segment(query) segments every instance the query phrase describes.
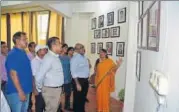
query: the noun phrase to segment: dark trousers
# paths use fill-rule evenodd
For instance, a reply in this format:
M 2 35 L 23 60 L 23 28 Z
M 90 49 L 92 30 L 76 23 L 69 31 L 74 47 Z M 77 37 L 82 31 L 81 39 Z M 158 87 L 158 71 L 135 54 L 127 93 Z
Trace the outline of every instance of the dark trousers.
M 73 85 L 74 91 L 73 95 L 74 93 L 73 102 L 73 106 L 74 112 L 85 112 L 85 106 L 86 98 L 88 90 L 89 85 L 88 80 L 88 78 L 78 78 L 78 80 L 82 88 L 82 90 L 81 91 L 77 91 L 76 84 L 74 83 Z
M 65 109 L 70 109 L 70 103 L 71 89 L 71 83 L 67 83 L 69 84 L 64 84 L 64 88 L 65 98 Z
M 43 112 L 45 109 L 45 103 L 43 98 L 42 93 L 40 93 L 36 96 L 35 97 L 35 102 L 36 100 L 35 104 L 35 108 L 36 112 Z

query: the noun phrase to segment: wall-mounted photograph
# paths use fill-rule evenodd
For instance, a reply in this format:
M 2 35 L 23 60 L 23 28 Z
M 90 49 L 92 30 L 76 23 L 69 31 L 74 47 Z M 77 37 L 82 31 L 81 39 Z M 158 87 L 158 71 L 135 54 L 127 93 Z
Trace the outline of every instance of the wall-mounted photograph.
M 115 25 L 114 24 L 114 12 L 111 12 L 107 13 L 107 26 Z
M 115 37 L 120 37 L 120 26 L 116 26 L 118 27 L 111 27 L 110 30 L 110 35 L 112 38 Z
M 138 12 L 139 16 L 138 14 L 139 20 L 142 16 L 143 14 L 143 10 L 144 6 L 143 8 L 144 1 L 138 1 L 138 7 L 139 11 Z
M 100 41 L 97 45 L 97 52 L 99 55 L 100 50 L 103 49 L 103 43 L 101 42 Z
M 96 53 L 96 43 L 91 43 L 91 52 L 92 54 Z
M 143 31 L 142 25 L 142 21 L 143 23 L 142 18 L 138 23 L 138 27 L 137 31 L 138 29 L 137 36 L 137 47 L 140 48 L 141 48 L 141 43 L 142 39 L 141 41 L 142 37 L 141 39 Z
M 97 28 L 96 27 L 97 22 L 96 18 L 92 18 L 91 23 L 91 28 L 92 30 Z
M 98 17 L 98 28 L 104 27 L 104 15 L 102 15 Z
M 140 81 L 141 73 L 141 51 L 137 51 L 136 58 L 136 76 L 138 81 Z
M 141 39 L 142 37 L 141 42 L 141 48 L 143 49 L 147 49 L 147 39 L 148 25 L 148 14 L 149 16 L 148 10 L 144 15 L 142 21 L 142 35 Z
M 102 29 L 102 38 L 108 38 L 109 36 L 109 28 L 104 28 L 106 29 Z
M 126 42 L 117 42 L 116 45 L 116 56 L 124 57 L 125 43 Z
M 149 11 L 149 17 L 148 21 L 149 19 L 148 23 L 149 21 L 148 26 L 148 33 L 147 37 L 148 47 L 146 47 L 150 50 L 157 51 L 159 51 L 159 46 L 160 30 L 160 1 L 156 1 L 153 5 Z
M 106 47 L 107 53 L 108 55 L 112 55 L 113 49 L 113 43 L 111 42 L 106 42 Z
M 121 8 L 123 9 L 119 9 L 118 12 L 118 23 L 122 23 L 126 22 L 126 8 Z
M 98 30 L 94 30 L 94 38 L 96 39 L 101 38 L 101 30 L 99 28 Z

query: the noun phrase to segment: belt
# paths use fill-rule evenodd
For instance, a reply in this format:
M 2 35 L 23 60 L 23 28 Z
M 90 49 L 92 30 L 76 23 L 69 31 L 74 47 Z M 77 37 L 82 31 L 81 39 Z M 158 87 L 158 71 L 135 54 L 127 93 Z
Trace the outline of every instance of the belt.
M 44 87 L 51 88 L 61 88 L 62 86 L 50 87 L 51 86 L 46 86 Z

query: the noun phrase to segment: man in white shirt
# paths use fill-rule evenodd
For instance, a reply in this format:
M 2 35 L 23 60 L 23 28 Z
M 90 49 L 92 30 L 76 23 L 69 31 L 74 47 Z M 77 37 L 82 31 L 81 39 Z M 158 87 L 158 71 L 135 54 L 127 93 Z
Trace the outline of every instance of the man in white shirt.
M 7 100 L 6 100 L 4 95 L 1 89 L 1 103 L 0 112 L 11 112 L 10 109 L 9 104 L 8 106 Z
M 84 54 L 85 54 L 85 49 L 83 45 L 78 43 L 78 44 L 75 45 L 75 49 L 76 55 L 73 56 L 70 63 L 71 67 L 71 73 L 75 83 L 74 84 L 73 86 L 74 90 L 73 104 L 74 112 L 85 112 L 85 107 L 86 97 L 88 90 L 89 85 L 88 80 L 90 72 L 89 67 L 90 69 L 88 59 L 86 58 Z
M 31 64 L 32 72 L 35 79 L 36 79 L 38 71 L 39 71 L 42 61 L 42 60 L 46 53 L 46 49 L 47 47 L 42 45 L 38 45 L 35 47 L 36 57 L 32 59 Z M 36 90 L 37 88 L 38 93 L 35 97 L 35 111 L 38 112 L 43 112 L 45 109 L 45 103 L 41 93 L 41 89 L 39 89 L 40 87 L 39 88 L 37 84 L 36 86 Z
M 45 107 L 46 112 L 56 112 L 58 108 L 59 104 L 60 97 L 62 90 L 62 86 L 64 83 L 64 78 L 62 65 L 58 55 L 61 51 L 61 44 L 58 37 L 52 37 L 48 39 L 47 44 L 49 49 L 48 53 L 44 56 L 39 72 L 38 72 L 36 77 L 36 81 L 38 85 L 38 87 L 42 88 L 42 95 L 44 99 L 46 105 L 46 109 Z

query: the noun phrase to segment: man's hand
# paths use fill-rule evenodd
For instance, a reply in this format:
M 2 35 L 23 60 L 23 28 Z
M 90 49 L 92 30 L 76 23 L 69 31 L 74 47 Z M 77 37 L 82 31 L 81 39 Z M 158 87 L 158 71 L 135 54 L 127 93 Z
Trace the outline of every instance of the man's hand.
M 19 97 L 22 102 L 26 101 L 26 97 L 23 91 L 19 91 L 21 92 L 18 92 Z
M 80 84 L 78 83 L 76 84 L 77 90 L 77 91 L 81 91 L 82 89 Z
M 34 89 L 33 94 L 36 96 L 39 94 L 37 90 L 38 89 Z

